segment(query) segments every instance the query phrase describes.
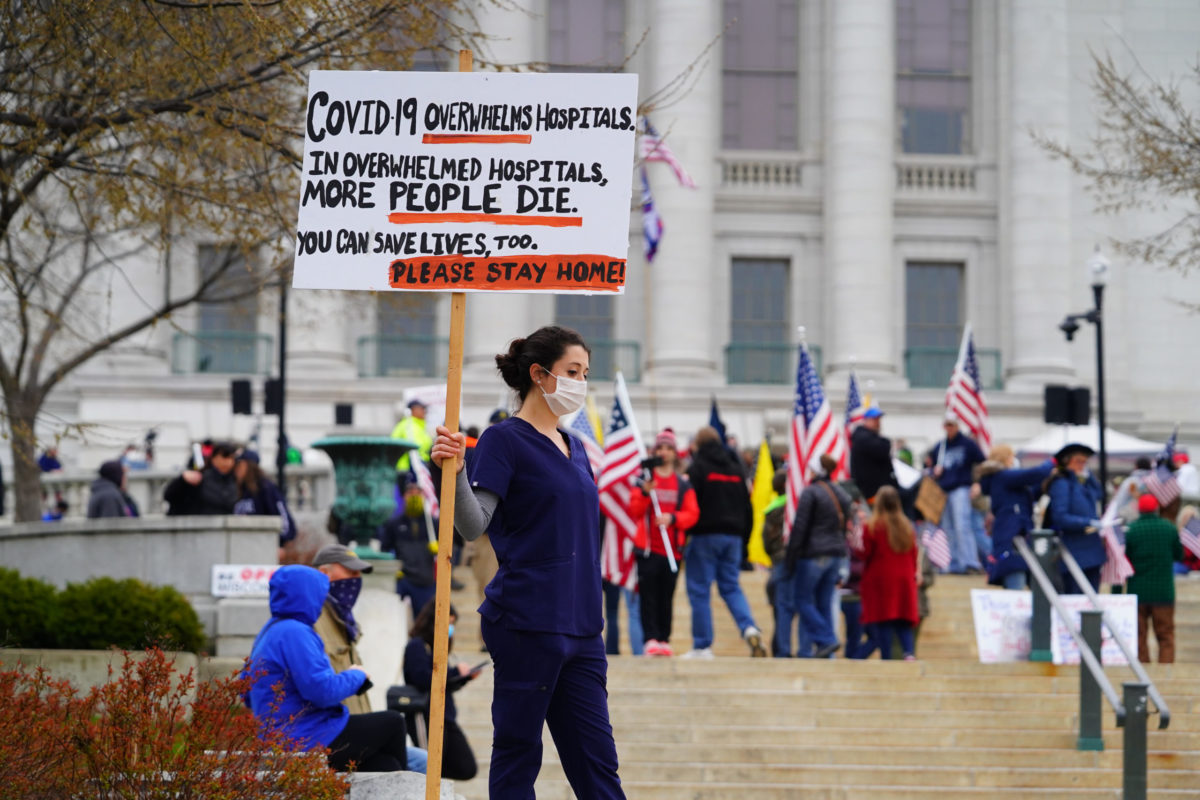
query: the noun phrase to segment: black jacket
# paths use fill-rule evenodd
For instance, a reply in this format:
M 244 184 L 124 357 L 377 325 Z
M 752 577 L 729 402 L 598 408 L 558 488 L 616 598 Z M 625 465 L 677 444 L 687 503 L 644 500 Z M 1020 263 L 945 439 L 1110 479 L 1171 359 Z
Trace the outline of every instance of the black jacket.
M 899 485 L 895 475 L 891 459 L 891 441 L 872 430 L 861 425 L 853 431 L 850 444 L 850 469 L 851 477 L 865 498 L 872 499 L 882 486 L 889 485 L 899 489 Z
M 696 524 L 687 531 L 689 536 L 717 533 L 732 534 L 748 540 L 752 527 L 753 515 L 750 496 L 742 466 L 736 456 L 717 442 L 709 442 L 698 449 L 687 472 L 699 506 L 700 516 Z
M 237 481 L 232 471 L 223 475 L 212 467 L 206 467 L 202 472 L 202 478 L 199 485 L 193 486 L 185 481 L 181 475 L 170 482 L 164 491 L 164 498 L 169 505 L 167 516 L 206 515 L 226 515 L 233 514 L 238 495 Z
M 823 556 L 844 557 L 848 554 L 845 531 L 851 514 L 851 500 L 848 494 L 825 476 L 821 476 L 803 489 L 797 502 L 797 507 L 786 551 L 786 563 L 789 570 L 793 569 L 798 559 L 818 558 Z M 834 496 L 841 508 L 841 517 L 834 503 Z
M 403 574 L 414 586 L 421 587 L 433 586 L 435 582 L 434 557 L 429 548 L 430 543 L 428 531 L 424 516 L 413 518 L 401 512 L 386 521 L 378 530 L 381 551 L 393 553 L 400 562 Z

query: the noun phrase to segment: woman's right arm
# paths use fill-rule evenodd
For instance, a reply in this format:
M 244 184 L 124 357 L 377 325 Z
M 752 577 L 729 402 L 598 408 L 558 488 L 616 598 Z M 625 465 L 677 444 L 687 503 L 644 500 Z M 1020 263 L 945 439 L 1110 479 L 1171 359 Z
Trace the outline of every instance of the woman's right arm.
M 441 469 L 444 478 L 451 463 L 456 466 L 454 527 L 466 541 L 475 541 L 485 532 L 499 502 L 499 496 L 489 490 L 473 490 L 464 469 L 465 433 L 452 433 L 445 426 L 437 426 L 436 437 L 430 451 L 431 461 Z

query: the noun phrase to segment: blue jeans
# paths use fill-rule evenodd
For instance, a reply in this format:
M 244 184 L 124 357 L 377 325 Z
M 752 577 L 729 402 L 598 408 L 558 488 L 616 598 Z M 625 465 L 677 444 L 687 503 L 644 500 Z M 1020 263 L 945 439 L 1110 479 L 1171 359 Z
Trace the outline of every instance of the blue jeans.
M 992 542 L 987 533 L 985 520 L 987 516 L 981 511 L 972 506 L 971 513 L 972 528 L 976 544 L 977 554 L 982 563 L 986 563 L 992 552 Z
M 1002 584 L 1004 589 L 1009 590 L 1023 590 L 1027 588 L 1027 574 L 1023 571 L 1016 571 L 1006 574 L 1002 579 Z
M 755 625 L 748 602 L 740 588 L 739 577 L 742 548 L 741 537 L 730 534 L 704 534 L 690 537 L 685 549 L 686 588 L 692 611 L 693 649 L 710 648 L 714 639 L 710 598 L 710 587 L 715 579 L 720 594 L 741 632 Z
M 795 603 L 803 626 L 808 636 L 818 648 L 837 642 L 832 615 L 833 603 L 842 559 L 830 555 L 808 559 L 799 559 L 796 564 Z M 809 653 L 801 652 L 802 658 Z
M 812 653 L 812 642 L 802 621 L 797 625 L 799 614 L 796 604 L 796 586 L 797 570 L 789 574 L 784 563 L 773 568 L 777 573 L 775 580 L 775 619 L 776 623 L 774 657 L 785 658 L 791 657 L 795 654 L 805 657 Z M 792 648 L 792 628 L 797 628 L 799 640 L 799 648 L 794 654 Z
M 619 608 L 621 597 L 625 598 L 629 624 L 629 637 L 633 656 L 639 656 L 644 654 L 644 638 L 641 617 L 639 594 L 604 581 L 603 585 L 605 605 L 605 646 L 606 654 L 615 655 L 619 654 L 620 631 L 619 616 Z
M 969 496 L 969 487 L 963 486 L 947 492 L 947 501 L 940 524 L 948 536 L 951 552 L 951 560 L 949 571 L 953 573 L 961 573 L 970 568 L 977 569 L 981 568 L 971 517 L 972 509 Z

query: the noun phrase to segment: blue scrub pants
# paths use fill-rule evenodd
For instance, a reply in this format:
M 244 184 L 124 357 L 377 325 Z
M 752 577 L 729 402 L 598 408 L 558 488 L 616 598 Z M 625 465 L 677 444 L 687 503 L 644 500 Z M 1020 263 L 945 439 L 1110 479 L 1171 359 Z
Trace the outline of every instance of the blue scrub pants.
M 584 637 L 510 630 L 484 617 L 481 621 L 482 636 L 494 661 L 494 691 L 492 709 L 494 736 L 489 772 L 489 797 L 507 800 L 534 800 L 534 785 L 543 760 L 542 732 L 544 723 L 549 727 L 564 772 L 577 798 L 625 798 L 618 775 L 618 760 L 608 713 L 606 681 L 607 664 L 601 635 Z
M 748 602 L 740 587 L 739 576 L 742 553 L 742 538 L 734 534 L 710 534 L 689 537 L 685 550 L 685 581 L 692 612 L 693 648 L 697 650 L 711 647 L 714 638 L 710 597 L 710 586 L 715 579 L 720 595 L 728 607 L 740 633 L 755 625 Z

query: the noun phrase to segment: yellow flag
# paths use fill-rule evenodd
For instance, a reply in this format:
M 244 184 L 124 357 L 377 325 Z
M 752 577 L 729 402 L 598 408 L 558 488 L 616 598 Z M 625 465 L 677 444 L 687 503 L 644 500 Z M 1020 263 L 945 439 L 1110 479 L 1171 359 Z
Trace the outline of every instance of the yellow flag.
M 749 562 L 769 567 L 771 562 L 765 551 L 762 533 L 766 508 L 775 497 L 773 486 L 774 468 L 767 442 L 764 440 L 761 445 L 758 458 L 752 493 L 753 526 L 748 548 Z
M 603 427 L 600 416 L 592 396 L 590 392 L 586 397 L 585 413 L 592 427 L 597 442 L 602 448 L 604 444 L 604 434 Z

